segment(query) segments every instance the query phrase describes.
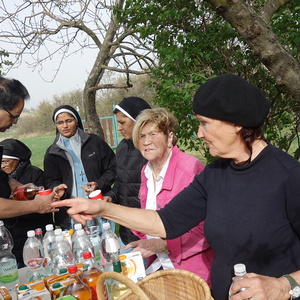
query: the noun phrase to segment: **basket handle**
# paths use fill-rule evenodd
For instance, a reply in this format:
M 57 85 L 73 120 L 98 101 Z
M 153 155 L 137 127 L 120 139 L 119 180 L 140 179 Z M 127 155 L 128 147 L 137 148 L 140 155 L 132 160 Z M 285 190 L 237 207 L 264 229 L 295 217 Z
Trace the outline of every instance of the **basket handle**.
M 105 296 L 104 295 L 104 288 L 105 280 L 109 278 L 118 281 L 122 283 L 132 290 L 133 293 L 137 296 L 139 300 L 149 300 L 148 296 L 144 293 L 144 292 L 137 284 L 127 277 L 120 273 L 111 271 L 107 271 L 107 272 L 102 273 L 99 277 L 96 290 L 97 290 L 97 295 L 99 300 L 106 300 Z

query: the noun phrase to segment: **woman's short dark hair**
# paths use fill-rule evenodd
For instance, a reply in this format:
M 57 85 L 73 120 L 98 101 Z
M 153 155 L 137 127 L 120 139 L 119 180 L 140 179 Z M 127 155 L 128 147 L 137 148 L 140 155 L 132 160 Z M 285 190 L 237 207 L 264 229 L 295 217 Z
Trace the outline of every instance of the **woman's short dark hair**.
M 250 163 L 252 155 L 253 152 L 252 145 L 255 140 L 265 140 L 263 131 L 261 127 L 253 128 L 249 128 L 243 127 L 240 132 L 240 135 L 250 153 L 249 159 L 245 162 L 242 163 L 245 164 Z

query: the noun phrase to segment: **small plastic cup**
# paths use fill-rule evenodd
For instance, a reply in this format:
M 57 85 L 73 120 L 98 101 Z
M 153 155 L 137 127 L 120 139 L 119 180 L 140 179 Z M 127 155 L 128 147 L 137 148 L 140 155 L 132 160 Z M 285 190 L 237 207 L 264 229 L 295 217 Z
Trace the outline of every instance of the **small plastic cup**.
M 48 195 L 52 193 L 52 190 L 50 189 L 45 189 L 47 190 L 42 190 L 38 192 L 38 194 L 43 195 Z
M 95 200 L 103 200 L 103 196 L 101 190 L 96 190 L 94 191 L 89 194 L 89 198 Z

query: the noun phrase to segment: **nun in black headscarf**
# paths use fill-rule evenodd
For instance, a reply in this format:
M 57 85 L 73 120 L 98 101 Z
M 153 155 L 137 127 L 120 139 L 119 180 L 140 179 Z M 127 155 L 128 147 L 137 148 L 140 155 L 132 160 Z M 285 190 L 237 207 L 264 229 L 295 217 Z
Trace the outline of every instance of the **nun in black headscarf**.
M 3 171 L 6 173 L 9 178 L 13 178 L 22 184 L 33 183 L 38 186 L 45 186 L 43 170 L 31 164 L 30 160 L 32 153 L 30 149 L 22 142 L 16 139 L 4 139 L 0 144 L 3 148 L 3 153 L 1 166 Z M 9 230 L 14 240 L 14 245 L 13 252 L 16 257 L 19 267 L 24 267 L 24 265 L 22 253 L 25 242 L 27 238 L 27 231 L 37 228 L 41 228 L 45 234 L 45 225 L 53 223 L 52 213 L 42 214 L 34 213 L 12 218 L 4 219 L 4 224 Z M 4 195 L 8 198 L 10 195 Z
M 104 193 L 108 192 L 111 188 L 116 176 L 115 165 L 115 154 L 105 141 L 97 135 L 84 132 L 82 122 L 79 113 L 72 107 L 68 105 L 63 105 L 56 108 L 53 113 L 52 119 L 56 126 L 57 135 L 54 142 L 47 150 L 44 159 L 44 168 L 46 184 L 47 188 L 53 188 L 63 183 L 68 186 L 62 199 L 78 197 L 87 197 L 87 193 L 99 188 Z M 74 227 L 74 221 L 70 218 L 65 209 L 61 209 L 55 216 L 55 221 L 56 225 L 64 229 L 69 229 Z
M 32 153 L 30 149 L 22 142 L 16 139 L 6 139 L 2 141 L 1 140 L 0 144 L 3 148 L 3 152 L 1 166 L 3 170 L 8 174 L 9 178 L 13 178 L 20 182 L 24 184 L 29 183 L 33 183 L 38 186 L 44 186 L 44 180 L 43 171 L 39 168 L 31 164 L 30 160 Z

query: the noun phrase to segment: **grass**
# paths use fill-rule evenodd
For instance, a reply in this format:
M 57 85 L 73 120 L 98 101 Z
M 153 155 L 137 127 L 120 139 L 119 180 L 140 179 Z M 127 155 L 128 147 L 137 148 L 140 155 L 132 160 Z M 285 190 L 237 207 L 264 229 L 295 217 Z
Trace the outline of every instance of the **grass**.
M 31 163 L 36 166 L 42 169 L 43 169 L 43 165 L 44 155 L 48 147 L 53 143 L 55 137 L 55 133 L 56 132 L 39 135 L 35 135 L 35 136 L 30 135 L 22 137 L 17 137 L 15 132 L 13 131 L 9 131 L 11 132 L 1 134 L 1 140 L 3 140 L 9 138 L 15 138 L 21 141 L 29 147 L 32 152 Z

